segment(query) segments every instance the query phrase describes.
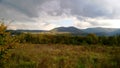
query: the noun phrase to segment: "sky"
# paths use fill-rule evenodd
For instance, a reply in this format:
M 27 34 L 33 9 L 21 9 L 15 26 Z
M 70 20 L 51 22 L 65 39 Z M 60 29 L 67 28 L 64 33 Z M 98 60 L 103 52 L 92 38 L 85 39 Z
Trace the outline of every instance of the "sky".
M 0 0 L 0 19 L 4 19 L 8 25 L 8 29 L 12 29 L 14 30 L 21 29 L 38 30 L 50 30 L 57 27 L 66 27 L 73 26 L 81 29 L 97 27 L 112 28 L 120 28 L 120 0 Z M 10 21 L 10 25 L 9 23 Z

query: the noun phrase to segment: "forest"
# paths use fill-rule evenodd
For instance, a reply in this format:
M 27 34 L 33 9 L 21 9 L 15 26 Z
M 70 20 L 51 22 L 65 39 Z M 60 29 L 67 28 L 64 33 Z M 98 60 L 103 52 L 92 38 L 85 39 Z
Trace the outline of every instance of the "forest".
M 21 34 L 18 36 L 18 38 L 20 42 L 21 43 L 25 43 L 40 44 L 66 44 L 70 45 L 68 44 L 77 45 L 99 45 L 114 46 L 120 46 L 119 41 L 120 43 L 120 35 L 112 36 L 97 36 L 94 34 L 89 34 L 85 36 L 77 36 L 70 34 L 59 34 L 55 35 L 47 34 L 32 34 L 28 33 L 24 34 L 25 33 Z

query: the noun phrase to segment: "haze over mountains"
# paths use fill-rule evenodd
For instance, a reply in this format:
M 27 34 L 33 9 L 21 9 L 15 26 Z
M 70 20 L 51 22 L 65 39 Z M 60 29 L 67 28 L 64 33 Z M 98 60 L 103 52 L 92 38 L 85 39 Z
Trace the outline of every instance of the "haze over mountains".
M 19 32 L 17 33 L 21 32 L 25 32 L 36 33 L 45 32 L 48 33 L 46 32 L 53 33 L 68 33 L 80 35 L 86 34 L 93 33 L 99 36 L 106 36 L 119 35 L 120 33 L 120 29 L 118 28 L 106 28 L 98 27 L 94 28 L 80 29 L 72 26 L 70 27 L 58 27 L 51 30 L 45 31 L 47 30 L 14 30 L 14 32 Z

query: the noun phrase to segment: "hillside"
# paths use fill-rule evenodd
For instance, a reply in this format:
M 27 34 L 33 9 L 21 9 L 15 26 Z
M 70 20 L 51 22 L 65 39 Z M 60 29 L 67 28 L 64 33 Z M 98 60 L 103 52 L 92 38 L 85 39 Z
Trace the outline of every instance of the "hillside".
M 77 28 L 73 27 L 57 27 L 59 28 L 55 28 L 49 31 L 52 32 L 62 32 L 75 33 L 79 33 L 79 34 L 83 33 L 83 31 Z
M 99 27 L 93 28 L 81 29 L 74 27 L 59 27 L 55 28 L 51 30 L 45 31 L 47 30 L 7 30 L 13 33 L 12 34 L 26 33 L 44 33 L 42 32 L 46 33 L 59 34 L 68 33 L 78 35 L 85 35 L 91 33 L 93 33 L 99 36 L 106 36 L 119 35 L 120 33 L 120 29 L 114 28 L 105 28 Z
M 111 35 L 116 35 L 119 31 L 117 31 L 118 29 L 115 28 L 102 28 L 102 27 L 96 27 L 96 28 L 88 28 L 83 30 L 84 32 L 86 32 L 86 33 L 93 33 L 97 35 L 108 35 L 111 36 Z M 116 31 L 116 32 L 115 32 Z
M 104 36 L 102 35 L 109 36 L 119 34 L 120 34 L 120 29 L 114 28 L 104 28 L 100 27 L 92 28 L 83 29 L 79 29 L 75 27 L 57 27 L 59 28 L 55 28 L 49 31 L 52 32 L 68 32 L 74 34 L 86 34 L 93 33 L 99 36 Z
M 63 32 L 74 32 L 74 30 L 77 31 L 81 31 L 77 28 L 73 27 L 59 27 L 55 28 L 49 31 Z

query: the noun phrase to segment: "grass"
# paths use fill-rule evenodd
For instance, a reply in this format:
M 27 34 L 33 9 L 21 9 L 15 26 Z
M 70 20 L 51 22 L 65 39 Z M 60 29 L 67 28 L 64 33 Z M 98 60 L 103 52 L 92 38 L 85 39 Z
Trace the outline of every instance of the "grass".
M 5 65 L 6 67 L 4 68 L 120 68 L 120 47 L 116 46 L 107 46 L 91 45 L 92 46 L 86 45 L 82 46 L 78 45 L 74 45 L 52 44 L 20 44 L 20 47 L 16 48 L 17 49 L 12 49 L 10 52 L 12 53 L 11 57 Z

